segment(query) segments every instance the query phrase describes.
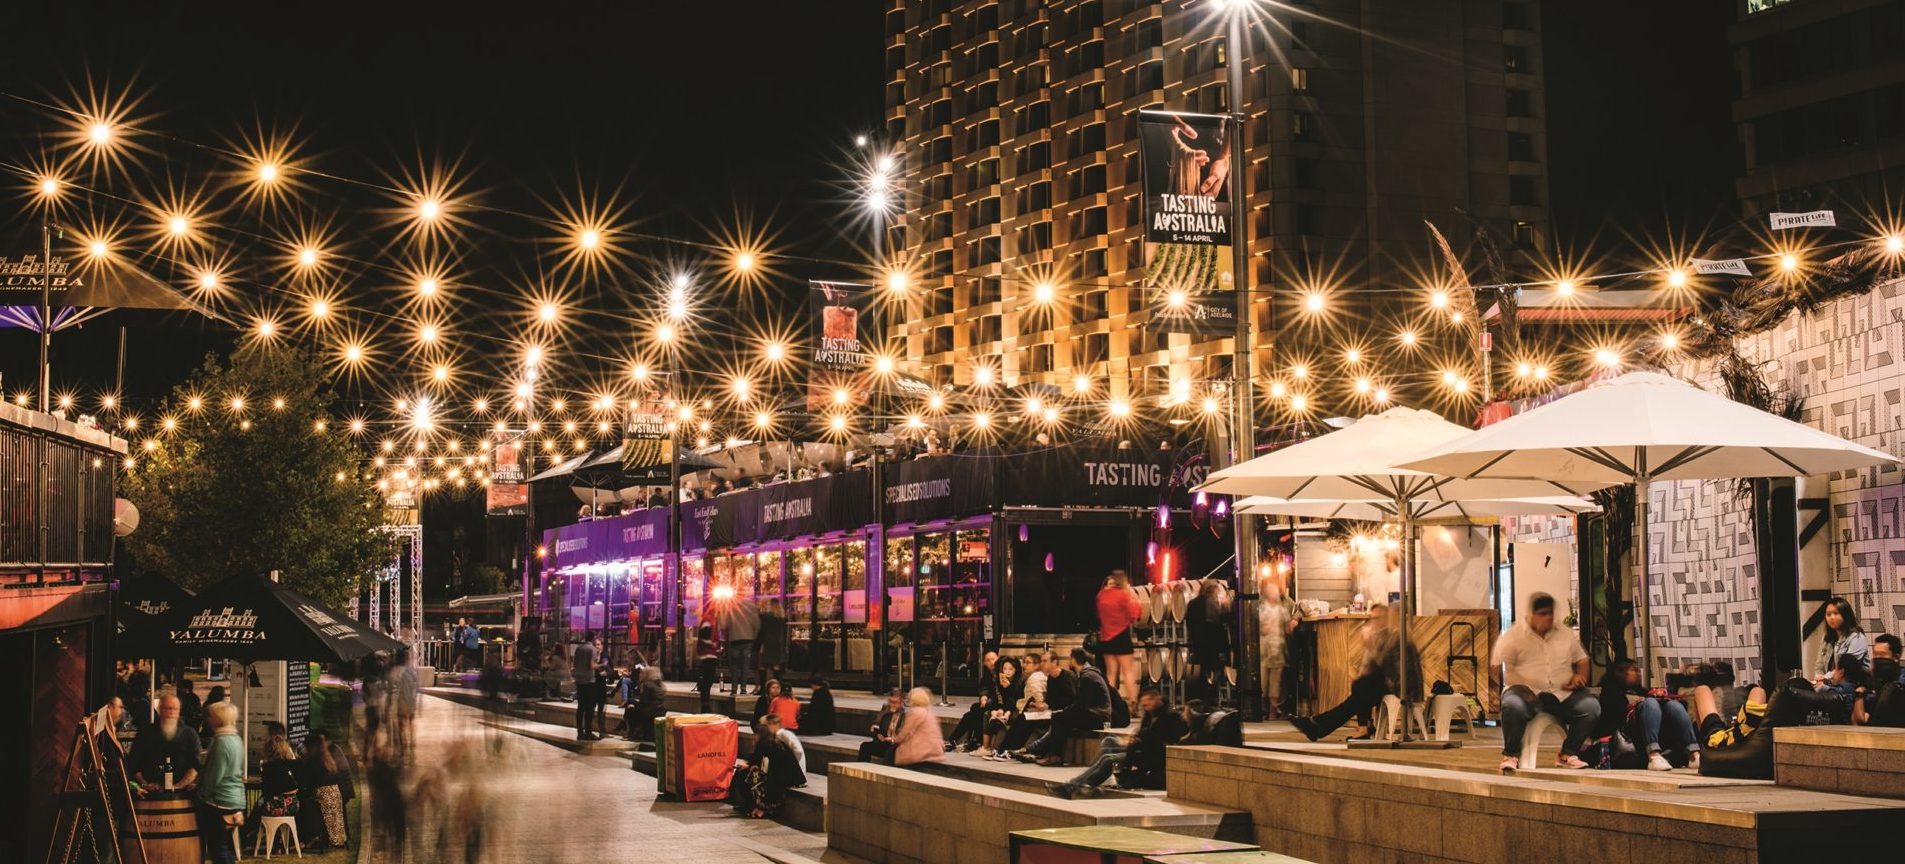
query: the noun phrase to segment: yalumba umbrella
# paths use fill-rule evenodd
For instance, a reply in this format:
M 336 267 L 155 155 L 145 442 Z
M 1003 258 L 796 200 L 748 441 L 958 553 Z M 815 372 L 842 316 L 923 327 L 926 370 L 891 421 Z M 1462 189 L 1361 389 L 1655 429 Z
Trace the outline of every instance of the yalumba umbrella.
M 142 658 L 168 652 L 163 624 L 168 611 L 191 602 L 193 596 L 164 575 L 148 574 L 124 581 L 118 592 L 118 611 L 115 654 L 123 658 Z
M 165 650 L 169 655 L 225 658 L 246 663 L 268 660 L 351 662 L 377 651 L 395 651 L 403 647 L 402 643 L 366 627 L 296 591 L 262 576 L 242 575 L 228 578 L 205 589 L 188 603 L 175 606 L 164 619 Z

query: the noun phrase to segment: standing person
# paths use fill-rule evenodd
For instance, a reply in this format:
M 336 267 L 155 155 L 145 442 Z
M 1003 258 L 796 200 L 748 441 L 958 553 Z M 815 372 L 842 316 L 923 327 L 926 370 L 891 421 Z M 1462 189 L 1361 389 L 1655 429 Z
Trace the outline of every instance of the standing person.
M 457 657 L 455 663 L 455 671 L 461 671 L 467 668 L 481 668 L 481 642 L 479 629 L 469 623 L 468 618 L 458 618 L 458 624 L 453 634 Z
M 214 727 L 195 797 L 202 854 L 216 864 L 235 864 L 238 856 L 230 830 L 242 823 L 245 804 L 245 755 L 237 727 L 238 711 L 230 701 L 221 701 L 207 707 L 207 719 Z
M 1260 581 L 1260 599 L 1257 612 L 1259 640 L 1261 684 L 1264 690 L 1266 705 L 1266 719 L 1279 719 L 1282 715 L 1282 685 L 1287 659 L 1287 638 L 1297 627 L 1297 617 L 1294 602 L 1284 594 L 1281 581 L 1273 576 Z
M 1504 691 L 1502 697 L 1503 758 L 1499 769 L 1505 774 L 1519 770 L 1524 731 L 1536 713 L 1547 713 L 1557 718 L 1566 729 L 1566 737 L 1556 759 L 1556 768 L 1583 769 L 1587 765 L 1576 754 L 1599 718 L 1600 704 L 1594 693 L 1586 688 L 1590 667 L 1587 653 L 1572 629 L 1556 626 L 1553 596 L 1538 591 L 1531 597 L 1528 615 L 1504 632 L 1494 649 L 1493 662 L 1503 668 Z
M 755 678 L 754 682 L 757 687 L 766 680 L 784 678 L 787 661 L 789 636 L 787 622 L 779 607 L 779 602 L 773 602 L 759 609 L 759 627 L 756 639 Z
M 1841 655 L 1855 655 L 1861 663 L 1869 663 L 1870 649 L 1868 637 L 1861 627 L 1856 613 L 1846 599 L 1835 596 L 1826 601 L 1823 608 L 1823 636 L 1820 647 L 1810 671 L 1812 681 L 1817 685 L 1823 682 L 1836 671 Z
M 1182 741 L 1189 734 L 1189 726 L 1180 712 L 1173 710 L 1156 688 L 1146 688 L 1140 693 L 1141 718 L 1137 729 L 1125 737 L 1106 736 L 1094 763 L 1068 782 L 1047 784 L 1048 789 L 1059 798 L 1072 799 L 1082 789 L 1099 787 L 1116 773 L 1121 788 L 1138 789 L 1163 788 L 1166 747 Z
M 141 797 L 153 790 L 171 791 L 191 788 L 197 781 L 200 764 L 200 740 L 195 730 L 183 720 L 181 700 L 174 694 L 163 694 L 159 698 L 157 723 L 136 736 L 128 758 L 131 778 L 138 783 Z
M 695 649 L 696 665 L 696 691 L 699 697 L 699 711 L 704 714 L 712 712 L 712 693 L 718 673 L 719 654 L 714 635 L 713 625 L 704 621 L 697 629 Z
M 737 596 L 721 611 L 720 620 L 723 632 L 731 682 L 731 695 L 740 695 L 747 692 L 747 687 L 753 676 L 753 655 L 761 627 L 761 613 L 759 607 L 752 598 Z
M 314 846 L 320 852 L 332 847 L 343 848 L 349 844 L 344 807 L 352 796 L 345 793 L 352 786 L 348 762 L 341 750 L 322 732 L 310 732 L 305 741 L 305 751 L 298 764 L 298 782 L 302 797 L 299 818 L 299 833 L 304 843 Z
M 195 727 L 201 742 L 210 741 L 215 723 L 209 712 L 212 705 L 227 701 L 227 693 L 225 687 L 221 685 L 214 685 L 210 689 L 200 711 L 200 721 Z
M 1090 664 L 1091 655 L 1081 647 L 1071 651 L 1070 666 L 1076 681 L 1076 690 L 1070 703 L 1063 709 L 1054 711 L 1049 729 L 1024 749 L 1013 756 L 1023 762 L 1033 762 L 1047 766 L 1059 765 L 1063 761 L 1060 755 L 1067 739 L 1076 734 L 1104 729 L 1110 717 L 1112 693 L 1103 674 Z M 1052 691 L 1048 682 L 1048 699 Z
M 391 740 L 400 757 L 408 752 L 413 743 L 415 717 L 419 707 L 421 684 L 408 647 L 403 647 L 395 653 L 391 670 L 388 676 L 388 700 L 390 707 L 390 715 L 388 719 Z
M 1203 698 L 1206 704 L 1215 707 L 1217 695 L 1226 676 L 1232 644 L 1227 618 L 1228 607 L 1223 584 L 1212 578 L 1201 582 L 1198 594 L 1187 606 L 1185 619 L 1191 659 L 1198 667 L 1195 689 L 1199 692 L 1189 698 Z
M 1127 705 L 1127 710 L 1135 710 L 1136 704 L 1138 674 L 1131 628 L 1141 615 L 1141 604 L 1124 569 L 1113 569 L 1096 597 L 1098 652 L 1104 663 L 1104 675 Z
M 597 699 L 595 680 L 595 673 L 598 662 L 594 634 L 590 634 L 575 649 L 570 662 L 571 677 L 576 693 L 576 710 L 575 714 L 577 741 L 600 740 L 600 735 L 591 733 L 590 728 L 595 716 L 595 703 Z
M 898 729 L 891 740 L 893 764 L 901 767 L 944 760 L 945 747 L 939 721 L 930 708 L 932 697 L 931 691 L 924 687 L 915 687 L 907 694 L 905 714 L 898 720 Z

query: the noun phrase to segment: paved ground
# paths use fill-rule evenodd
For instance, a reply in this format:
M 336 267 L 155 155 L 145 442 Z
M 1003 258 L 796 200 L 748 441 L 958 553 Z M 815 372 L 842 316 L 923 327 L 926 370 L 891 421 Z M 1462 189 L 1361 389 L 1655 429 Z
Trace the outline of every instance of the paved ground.
M 821 859 L 826 839 L 774 823 L 740 819 L 723 805 L 658 801 L 654 778 L 632 771 L 627 758 L 579 755 L 484 725 L 482 711 L 438 699 L 426 699 L 417 722 L 417 746 L 410 782 L 423 790 L 424 804 L 411 803 L 409 861 L 478 861 L 490 864 L 533 862 L 691 861 L 700 864 Z M 467 856 L 462 826 L 480 822 L 485 827 L 479 852 Z M 372 838 L 366 862 L 396 862 L 389 843 Z

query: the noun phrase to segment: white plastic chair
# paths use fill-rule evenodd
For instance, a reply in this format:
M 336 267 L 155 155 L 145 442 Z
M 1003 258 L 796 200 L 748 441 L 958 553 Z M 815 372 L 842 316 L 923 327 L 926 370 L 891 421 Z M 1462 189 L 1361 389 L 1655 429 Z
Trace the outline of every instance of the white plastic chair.
M 1538 745 L 1542 734 L 1550 729 L 1562 729 L 1560 722 L 1552 715 L 1546 712 L 1537 712 L 1527 725 L 1525 729 L 1520 757 L 1520 765 L 1524 768 L 1537 768 Z M 1565 741 L 1565 729 L 1563 735 Z
M 1375 729 L 1388 740 L 1398 740 L 1402 712 L 1400 698 L 1392 694 L 1384 696 L 1374 718 Z M 1411 706 L 1410 718 L 1413 722 L 1413 731 L 1425 738 L 1428 734 L 1423 704 L 1416 703 Z
M 1435 741 L 1446 742 L 1450 740 L 1452 723 L 1458 713 L 1463 717 L 1469 738 L 1476 738 L 1477 719 L 1469 707 L 1468 697 L 1458 694 L 1444 694 L 1431 697 L 1430 712 L 1433 722 Z
M 258 855 L 259 847 L 262 846 L 265 859 L 269 859 L 277 840 L 277 836 L 281 829 L 289 831 L 289 847 L 295 849 L 297 856 L 302 857 L 301 843 L 298 835 L 295 817 L 277 817 L 267 816 L 261 818 L 261 823 L 254 849 L 254 856 Z

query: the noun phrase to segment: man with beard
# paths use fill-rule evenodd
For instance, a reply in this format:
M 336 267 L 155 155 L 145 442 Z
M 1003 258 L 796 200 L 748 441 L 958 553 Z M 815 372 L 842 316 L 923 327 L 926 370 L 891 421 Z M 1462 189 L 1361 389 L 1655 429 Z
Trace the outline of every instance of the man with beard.
M 160 697 L 157 722 L 139 734 L 135 740 L 129 756 L 133 779 L 140 784 L 141 796 L 152 790 L 165 790 L 169 773 L 171 789 L 189 789 L 196 781 L 199 767 L 200 741 L 196 732 L 181 721 L 181 702 L 175 694 L 165 694 Z

